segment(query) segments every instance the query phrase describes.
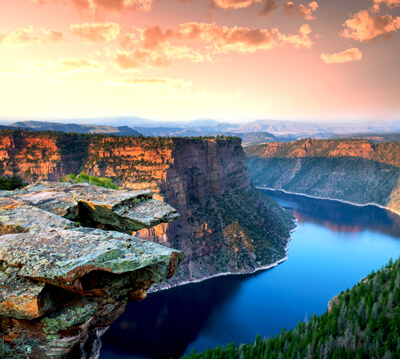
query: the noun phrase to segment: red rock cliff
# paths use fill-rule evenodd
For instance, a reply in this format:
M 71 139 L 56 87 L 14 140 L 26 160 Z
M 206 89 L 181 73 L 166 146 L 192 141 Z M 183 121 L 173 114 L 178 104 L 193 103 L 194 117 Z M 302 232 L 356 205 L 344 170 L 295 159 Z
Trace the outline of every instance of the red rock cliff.
M 183 250 L 187 256 L 171 284 L 199 279 L 224 272 L 249 272 L 283 258 L 285 254 L 285 246 L 292 223 L 291 218 L 272 202 L 250 187 L 246 166 L 246 159 L 239 139 L 232 138 L 226 139 L 143 138 L 131 137 L 64 135 L 66 134 L 20 132 L 16 134 L 4 131 L 0 151 L 6 151 L 4 157 L 3 174 L 16 174 L 31 182 L 41 179 L 57 180 L 62 174 L 83 172 L 92 175 L 110 178 L 121 187 L 132 189 L 152 189 L 156 194 L 156 198 L 162 199 L 177 209 L 181 216 L 180 220 L 135 233 L 138 237 Z M 17 137 L 20 145 L 8 145 Z

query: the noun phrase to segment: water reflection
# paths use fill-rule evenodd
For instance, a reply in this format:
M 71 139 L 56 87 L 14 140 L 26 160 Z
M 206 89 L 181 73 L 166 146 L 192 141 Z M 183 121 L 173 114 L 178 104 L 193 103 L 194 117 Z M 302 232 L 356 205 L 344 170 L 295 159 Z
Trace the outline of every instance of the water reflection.
M 137 356 L 145 356 L 153 358 L 178 358 L 184 353 L 188 343 L 192 342 L 206 325 L 212 313 L 220 310 L 228 299 L 234 296 L 243 281 L 243 277 L 235 277 L 227 282 L 223 276 L 207 282 L 206 288 L 203 283 L 187 285 L 152 294 L 141 303 L 132 303 L 127 306 L 125 314 L 119 318 L 102 338 L 104 349 L 100 358 L 115 358 L 115 353 L 128 354 L 134 351 Z M 107 353 L 111 349 L 112 353 Z
M 306 314 L 321 313 L 325 311 L 330 298 L 342 290 L 352 286 L 374 269 L 378 269 L 392 257 L 397 258 L 400 253 L 400 217 L 375 206 L 359 207 L 338 202 L 319 200 L 277 192 L 265 191 L 298 218 L 299 224 L 289 248 L 289 259 L 274 269 L 247 276 L 225 276 L 152 294 L 141 303 L 133 303 L 127 306 L 126 313 L 119 318 L 102 338 L 103 344 L 100 359 L 178 358 L 193 349 L 199 351 L 234 341 L 238 343 L 250 342 L 258 332 L 263 336 L 272 336 L 280 332 L 282 327 L 293 328 L 299 320 L 303 320 Z
M 400 222 L 397 214 L 375 206 L 356 206 L 337 201 L 320 200 L 303 196 L 295 196 L 279 191 L 261 190 L 275 200 L 296 217 L 299 223 L 309 222 L 323 226 L 333 231 L 342 232 L 358 232 L 368 230 L 392 236 L 400 239 Z

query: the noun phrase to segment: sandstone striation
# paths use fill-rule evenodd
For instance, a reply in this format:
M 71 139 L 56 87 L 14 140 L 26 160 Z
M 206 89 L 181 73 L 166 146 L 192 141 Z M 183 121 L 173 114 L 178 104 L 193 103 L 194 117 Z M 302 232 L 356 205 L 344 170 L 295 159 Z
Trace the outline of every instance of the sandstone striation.
M 33 184 L 39 179 L 57 180 L 62 174 L 83 172 L 93 176 L 109 178 L 121 188 L 138 191 L 154 191 L 154 199 L 159 199 L 177 209 L 181 217 L 173 222 L 161 220 L 158 225 L 145 217 L 147 201 L 140 205 L 140 217 L 130 218 L 147 224 L 144 229 L 134 230 L 137 237 L 185 251 L 185 258 L 176 274 L 171 280 L 163 282 L 162 286 L 172 286 L 180 283 L 199 280 L 223 273 L 249 273 L 285 258 L 287 241 L 293 226 L 293 219 L 271 200 L 251 187 L 246 166 L 246 158 L 239 138 L 158 138 L 74 135 L 47 133 L 0 131 L 4 144 L 0 144 L 0 158 L 4 162 L 0 175 L 14 174 Z M 88 224 L 82 219 L 77 219 L 81 224 L 99 228 L 112 229 L 114 225 L 101 223 L 100 219 Z M 50 167 L 44 169 L 42 153 L 51 150 L 54 156 Z M 92 207 L 83 199 L 79 205 L 80 213 L 90 213 Z M 112 216 L 130 217 L 122 210 L 115 209 Z M 162 205 L 157 216 L 153 213 L 149 216 L 164 218 Z M 50 209 L 51 201 L 43 205 Z
M 384 206 L 400 213 L 400 142 L 376 144 L 362 139 L 350 139 L 320 140 L 306 139 L 289 143 L 280 143 L 268 144 L 246 148 L 247 163 L 251 180 L 257 186 L 285 190 L 291 192 L 304 194 L 322 198 L 343 200 L 359 204 L 367 204 L 372 203 Z
M 8 358 L 97 358 L 100 350 L 100 336 L 123 311 L 128 301 L 141 301 L 152 285 L 172 276 L 183 257 L 183 252 L 135 238 L 125 232 L 150 226 L 154 223 L 167 222 L 179 217 L 176 210 L 164 203 L 152 199 L 149 191 L 138 191 L 134 192 L 109 190 L 84 184 L 68 184 L 40 183 L 15 192 L 1 191 L 0 206 L 0 330 L 1 335 L 0 354 Z M 81 220 L 92 228 L 82 227 L 72 220 Z M 120 232 L 115 231 L 120 223 Z

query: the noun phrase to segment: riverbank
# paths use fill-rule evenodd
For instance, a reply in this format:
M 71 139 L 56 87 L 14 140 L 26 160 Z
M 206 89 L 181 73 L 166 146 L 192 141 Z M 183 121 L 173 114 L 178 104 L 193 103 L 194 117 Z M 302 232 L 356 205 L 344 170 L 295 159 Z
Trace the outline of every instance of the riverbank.
M 335 201 L 360 207 L 373 206 L 375 206 L 379 208 L 387 210 L 400 216 L 400 212 L 396 211 L 395 210 L 388 207 L 383 206 L 376 203 L 370 203 L 362 204 L 343 200 L 337 199 L 329 198 L 314 196 L 302 193 L 293 192 L 284 190 L 285 189 L 278 189 L 266 187 L 258 186 L 255 188 L 259 189 L 282 192 L 286 194 L 302 196 L 310 198 L 324 200 Z
M 274 268 L 288 259 L 289 248 L 289 244 L 292 239 L 291 236 L 286 239 L 286 244 L 284 248 L 286 253 L 285 257 L 282 258 L 268 265 L 255 268 L 253 271 L 239 272 L 224 272 L 194 280 L 190 281 L 185 281 L 178 284 L 161 288 L 155 290 L 149 289 L 148 294 L 162 291 L 166 290 L 185 285 L 198 283 L 214 278 L 231 275 L 233 276 L 236 275 L 240 276 L 241 275 L 250 275 L 260 271 L 263 271 Z M 291 231 L 290 229 L 290 234 L 296 231 L 298 227 L 297 223 L 297 219 L 294 220 L 295 226 Z

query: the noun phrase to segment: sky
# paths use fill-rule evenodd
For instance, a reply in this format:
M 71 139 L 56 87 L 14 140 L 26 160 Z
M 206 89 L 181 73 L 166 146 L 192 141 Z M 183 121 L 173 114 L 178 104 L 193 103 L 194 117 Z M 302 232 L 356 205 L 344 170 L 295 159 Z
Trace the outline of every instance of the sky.
M 0 119 L 53 120 L 121 116 L 135 116 L 159 120 L 191 120 L 201 118 L 211 118 L 222 121 L 243 122 L 260 119 L 315 120 L 319 121 L 400 120 L 400 0 L 319 0 L 315 1 L 243 0 L 4 0 L 0 2 Z

